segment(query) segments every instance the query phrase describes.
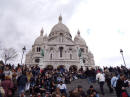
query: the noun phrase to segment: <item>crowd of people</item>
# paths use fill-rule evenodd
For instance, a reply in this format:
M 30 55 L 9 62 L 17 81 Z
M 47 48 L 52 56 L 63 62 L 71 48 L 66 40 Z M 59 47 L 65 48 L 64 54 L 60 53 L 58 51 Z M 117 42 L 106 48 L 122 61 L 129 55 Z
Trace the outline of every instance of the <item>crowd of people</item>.
M 51 68 L 47 68 L 41 69 L 40 67 L 36 66 L 28 67 L 25 65 L 19 65 L 16 67 L 12 66 L 14 65 L 6 64 L 8 65 L 1 65 L 0 68 L 0 97 L 14 97 L 18 92 L 18 97 L 65 97 L 99 97 L 99 94 L 95 88 L 94 89 L 93 83 L 99 83 L 100 91 L 102 95 L 105 95 L 104 86 L 104 85 L 106 82 L 110 93 L 116 92 L 117 97 L 130 97 L 129 93 L 127 92 L 126 87 L 129 87 L 130 83 L 129 78 L 130 80 L 130 69 L 127 68 L 123 66 L 121 67 L 114 67 L 116 68 L 108 67 L 110 68 L 104 67 L 103 69 L 99 68 L 87 68 L 84 70 L 82 66 L 79 70 L 77 70 L 74 68 L 72 68 L 68 70 L 64 68 L 59 68 L 55 69 Z M 67 87 L 66 84 L 71 84 L 72 80 L 73 81 L 79 79 L 87 79 L 90 85 L 88 88 L 88 90 L 84 91 L 82 86 L 80 85 L 70 91 L 67 91 Z

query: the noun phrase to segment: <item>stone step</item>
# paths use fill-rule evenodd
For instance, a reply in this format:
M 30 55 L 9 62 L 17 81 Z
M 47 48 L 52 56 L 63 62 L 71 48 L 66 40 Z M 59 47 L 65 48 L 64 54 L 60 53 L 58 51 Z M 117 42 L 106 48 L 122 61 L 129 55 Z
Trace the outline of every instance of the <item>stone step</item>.
M 69 91 L 75 88 L 79 85 L 81 85 L 82 86 L 84 91 L 86 92 L 91 84 L 88 83 L 87 79 L 79 79 L 72 82 L 72 83 L 67 85 L 67 89 L 69 89 L 66 91 Z M 116 97 L 116 94 L 115 93 L 111 94 L 110 95 L 109 90 L 105 82 L 104 89 L 105 95 L 104 96 L 100 94 L 100 88 L 98 83 L 94 83 L 96 84 L 92 84 L 97 91 L 98 92 L 99 92 L 100 97 Z M 128 93 L 130 93 L 130 88 L 126 89 L 128 90 Z M 114 90 L 114 92 L 115 92 L 115 91 Z
M 88 83 L 87 79 L 78 79 L 76 80 L 71 82 L 71 84 L 67 84 L 67 92 L 71 91 L 72 90 L 78 86 L 79 85 L 81 85 L 82 86 L 84 91 L 86 92 L 91 84 Z M 95 84 L 92 84 L 97 91 L 99 93 L 100 97 L 116 97 L 115 90 L 113 94 L 111 94 L 110 95 L 109 90 L 107 86 L 105 82 L 104 89 L 105 95 L 101 95 L 100 90 L 99 84 L 97 83 L 93 83 Z M 130 93 L 130 88 L 127 89 L 128 93 Z M 13 97 L 18 97 L 17 92 L 16 95 Z M 28 97 L 29 97 L 29 95 L 25 96 Z

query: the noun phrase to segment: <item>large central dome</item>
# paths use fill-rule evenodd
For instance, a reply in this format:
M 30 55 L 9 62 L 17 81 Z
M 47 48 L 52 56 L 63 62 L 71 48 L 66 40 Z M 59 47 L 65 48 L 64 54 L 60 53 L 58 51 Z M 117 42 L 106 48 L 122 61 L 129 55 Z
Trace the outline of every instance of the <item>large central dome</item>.
M 67 26 L 62 23 L 62 18 L 63 17 L 59 16 L 59 20 L 58 24 L 54 25 L 54 26 L 51 31 L 49 35 L 49 37 L 52 37 L 56 35 L 60 35 L 60 33 L 61 33 L 70 37 L 71 38 L 72 38 L 69 30 Z

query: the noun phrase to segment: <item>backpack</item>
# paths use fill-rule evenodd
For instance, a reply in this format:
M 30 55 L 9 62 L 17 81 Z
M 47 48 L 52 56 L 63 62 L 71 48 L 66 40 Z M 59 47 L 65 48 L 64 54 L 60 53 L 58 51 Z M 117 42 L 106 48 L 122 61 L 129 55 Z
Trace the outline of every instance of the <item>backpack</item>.
M 0 86 L 0 94 L 1 96 L 0 97 L 4 97 L 5 93 L 5 89 L 4 91 L 3 87 Z
M 121 93 L 121 97 L 130 97 L 127 92 L 128 91 L 124 91 Z
M 112 82 L 112 87 L 117 87 L 116 86 L 115 84 L 117 84 L 117 80 L 119 79 L 115 79 L 113 83 Z M 115 86 L 114 86 L 114 85 L 115 85 Z

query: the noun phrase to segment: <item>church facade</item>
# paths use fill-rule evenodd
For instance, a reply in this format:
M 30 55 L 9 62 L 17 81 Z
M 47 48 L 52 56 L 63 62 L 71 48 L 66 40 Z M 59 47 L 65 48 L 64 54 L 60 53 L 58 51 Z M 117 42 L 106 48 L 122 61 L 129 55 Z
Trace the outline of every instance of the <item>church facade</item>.
M 78 69 L 82 66 L 94 66 L 95 64 L 93 54 L 89 51 L 88 50 L 88 46 L 87 46 L 85 41 L 80 35 L 80 31 L 77 31 L 77 35 L 75 37 L 73 41 L 72 38 L 72 37 L 70 32 L 67 26 L 62 23 L 62 18 L 63 17 L 59 16 L 59 22 L 55 25 L 54 26 L 51 31 L 49 35 L 50 36 L 44 35 L 44 31 L 45 30 L 41 29 L 40 34 L 41 35 L 37 38 L 32 46 L 32 48 L 26 55 L 25 64 L 30 66 L 34 65 L 38 65 L 42 68 L 44 68 L 48 66 L 53 66 L 51 67 L 56 68 L 59 66 L 63 66 L 68 69 L 73 66 L 74 66 Z

